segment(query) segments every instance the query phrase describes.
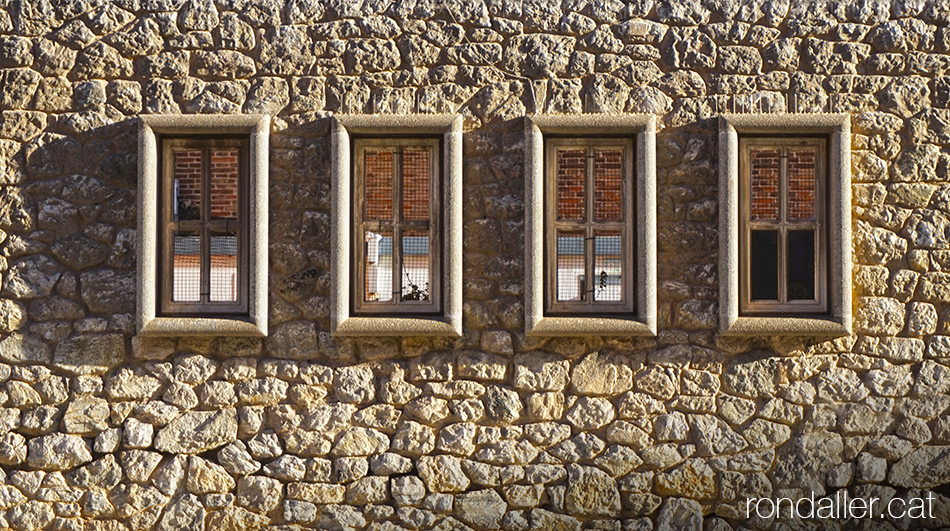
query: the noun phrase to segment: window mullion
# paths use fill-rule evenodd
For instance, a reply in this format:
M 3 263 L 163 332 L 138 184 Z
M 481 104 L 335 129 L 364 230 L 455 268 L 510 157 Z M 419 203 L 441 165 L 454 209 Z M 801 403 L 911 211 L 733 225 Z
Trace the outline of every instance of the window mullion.
M 589 297 L 585 300 L 588 305 L 593 305 L 595 301 L 595 266 L 596 256 L 594 212 L 596 176 L 594 174 L 594 158 L 595 148 L 591 146 L 587 148 L 585 184 L 585 258 L 585 289 Z
M 210 226 L 211 200 L 211 148 L 206 147 L 201 150 L 202 154 L 201 171 L 201 205 L 200 214 L 201 218 L 200 243 L 200 303 L 204 305 L 210 303 L 210 288 L 211 250 L 210 240 L 211 234 Z
M 392 300 L 394 305 L 400 305 L 402 298 L 402 273 L 403 269 L 402 234 L 403 202 L 402 193 L 403 159 L 402 152 L 393 149 L 393 201 L 392 210 L 393 216 L 392 247 L 393 265 Z
M 779 275 L 778 293 L 780 303 L 785 304 L 788 302 L 788 273 L 787 269 L 788 259 L 788 230 L 789 226 L 788 217 L 788 203 L 789 199 L 788 180 L 788 161 L 789 151 L 787 146 L 782 146 L 779 167 L 779 218 L 780 222 L 779 237 L 779 265 L 778 269 Z

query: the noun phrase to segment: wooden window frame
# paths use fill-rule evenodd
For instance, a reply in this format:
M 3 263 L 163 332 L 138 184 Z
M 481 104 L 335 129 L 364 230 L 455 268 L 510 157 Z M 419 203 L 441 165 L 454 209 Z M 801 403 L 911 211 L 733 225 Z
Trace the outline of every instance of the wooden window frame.
M 635 305 L 636 266 L 633 250 L 636 246 L 636 236 L 634 224 L 636 199 L 632 182 L 634 163 L 633 142 L 631 138 L 577 137 L 554 137 L 545 140 L 545 315 L 553 315 L 628 314 L 634 311 Z M 596 230 L 621 231 L 621 302 L 595 301 L 594 296 L 582 301 L 558 301 L 557 234 L 562 231 L 584 232 L 585 278 L 595 279 L 594 264 L 594 234 Z M 557 151 L 564 147 L 582 147 L 586 149 L 585 208 L 586 216 L 584 221 L 557 221 Z M 621 221 L 593 221 L 594 203 L 594 152 L 600 149 L 620 149 L 622 153 L 622 201 L 623 213 Z M 593 293 L 584 286 L 586 292 Z
M 851 116 L 847 114 L 803 114 L 771 113 L 767 114 L 724 114 L 719 116 L 719 259 L 718 263 L 720 334 L 726 337 L 774 337 L 831 338 L 849 336 L 852 332 L 851 187 Z M 773 314 L 747 314 L 740 311 L 742 295 L 741 236 L 742 215 L 740 157 L 740 138 L 755 137 L 795 137 L 824 136 L 827 140 L 827 150 L 824 194 L 824 231 L 826 259 L 827 312 L 822 313 L 796 313 L 784 311 Z
M 439 314 L 442 309 L 442 242 L 441 213 L 442 179 L 440 169 L 442 165 L 442 141 L 437 137 L 396 138 L 392 137 L 360 137 L 353 140 L 353 172 L 354 200 L 352 231 L 353 267 L 352 306 L 355 315 Z M 402 219 L 402 157 L 394 157 L 392 206 L 393 220 L 382 226 L 392 231 L 393 281 L 393 301 L 366 301 L 363 292 L 366 284 L 365 255 L 367 246 L 363 240 L 364 231 L 381 226 L 379 221 L 365 221 L 365 152 L 373 148 L 391 148 L 400 152 L 412 149 L 426 150 L 430 152 L 429 219 L 424 221 L 409 221 Z M 419 301 L 401 300 L 401 290 L 397 293 L 394 285 L 402 283 L 401 275 L 395 273 L 402 270 L 403 260 L 401 246 L 401 233 L 405 230 L 429 229 L 429 300 Z
M 462 184 L 463 120 L 461 115 L 451 114 L 395 115 L 377 114 L 373 115 L 337 115 L 332 118 L 331 137 L 331 259 L 330 326 L 331 334 L 338 337 L 425 336 L 462 337 L 462 237 Z M 439 203 L 441 254 L 439 265 L 441 291 L 438 303 L 441 308 L 436 312 L 408 312 L 365 314 L 357 313 L 353 295 L 354 285 L 357 285 L 353 231 L 355 199 L 352 144 L 361 138 L 441 138 L 441 155 Z
M 742 212 L 740 219 L 740 315 L 769 315 L 798 314 L 825 315 L 828 311 L 828 273 L 826 224 L 827 200 L 827 137 L 781 136 L 762 137 L 744 136 L 739 138 L 740 205 Z M 780 151 L 779 180 L 779 221 L 751 220 L 751 183 L 750 152 L 752 148 L 774 148 Z M 787 220 L 788 198 L 788 150 L 795 147 L 808 147 L 817 150 L 816 163 L 815 218 L 811 221 L 794 222 Z M 815 258 L 815 298 L 811 300 L 787 300 L 788 230 L 814 230 Z M 751 300 L 751 273 L 755 266 L 751 262 L 751 230 L 777 230 L 779 255 L 777 264 L 778 300 Z
M 182 316 L 216 314 L 231 314 L 246 315 L 248 308 L 248 188 L 249 142 L 246 137 L 226 137 L 193 135 L 185 137 L 165 136 L 160 137 L 162 155 L 159 172 L 162 176 L 162 187 L 160 195 L 161 213 L 160 232 L 161 252 L 159 286 L 161 316 Z M 221 148 L 238 148 L 238 220 L 234 222 L 211 219 L 211 170 L 210 151 Z M 174 180 L 174 152 L 179 149 L 193 150 L 202 152 L 201 195 L 201 214 L 199 220 L 173 220 Z M 181 230 L 200 232 L 200 302 L 177 302 L 172 299 L 173 290 L 174 258 L 173 244 L 175 232 Z M 210 300 L 210 267 L 211 257 L 210 240 L 212 233 L 225 233 L 234 231 L 237 235 L 237 254 L 238 282 L 236 302 L 216 302 Z
M 268 331 L 268 194 L 270 116 L 261 114 L 208 115 L 157 115 L 140 115 L 138 132 L 137 245 L 136 319 L 138 337 L 224 336 L 267 337 Z M 241 313 L 223 313 L 219 311 L 187 314 L 162 314 L 161 287 L 165 256 L 162 241 L 162 198 L 169 195 L 163 189 L 162 160 L 164 156 L 162 138 L 241 138 L 247 141 L 247 162 L 245 184 L 245 206 L 246 306 Z
M 648 114 L 623 114 L 559 115 L 538 114 L 525 117 L 524 127 L 525 227 L 525 273 L 524 302 L 525 336 L 530 337 L 649 337 L 657 335 L 656 227 L 656 116 Z M 625 312 L 589 312 L 557 315 L 549 312 L 545 296 L 553 284 L 548 280 L 546 248 L 551 246 L 547 242 L 545 215 L 547 210 L 545 195 L 548 185 L 545 157 L 546 140 L 550 138 L 627 138 L 632 140 L 633 149 L 631 158 L 632 176 L 630 184 L 635 192 L 627 204 L 634 218 L 631 237 L 626 239 L 635 258 L 627 283 L 632 286 L 632 310 Z

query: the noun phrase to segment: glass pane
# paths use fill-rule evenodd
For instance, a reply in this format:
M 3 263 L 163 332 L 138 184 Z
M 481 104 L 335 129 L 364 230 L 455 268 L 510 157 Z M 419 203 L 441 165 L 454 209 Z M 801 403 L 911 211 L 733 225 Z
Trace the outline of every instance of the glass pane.
M 407 230 L 402 232 L 402 267 L 401 300 L 406 301 L 425 301 L 430 299 L 430 288 L 429 284 L 430 274 L 429 241 L 429 232 L 425 230 Z
M 558 232 L 557 237 L 557 301 L 580 301 L 585 300 L 588 289 L 585 280 L 585 242 L 583 233 L 574 233 Z
M 403 220 L 429 220 L 430 182 L 430 152 L 422 150 L 408 150 L 403 152 L 403 191 L 402 196 Z
M 790 150 L 788 164 L 788 220 L 792 221 L 799 220 L 815 220 L 816 189 L 817 185 L 816 150 L 808 150 Z
M 195 231 L 175 231 L 173 239 L 172 288 L 172 301 L 177 302 L 200 302 L 201 274 L 200 245 L 201 241 L 200 234 Z
M 603 151 L 596 151 L 594 164 L 595 186 L 595 193 L 594 204 L 596 221 L 618 221 L 623 219 L 623 185 L 622 150 L 605 150 Z
M 238 149 L 229 150 L 212 150 L 211 155 L 211 218 L 238 220 Z
M 557 150 L 557 220 L 584 220 L 586 211 L 585 203 L 586 169 L 586 150 L 582 149 L 575 150 Z
M 198 150 L 174 151 L 174 173 L 173 192 L 175 199 L 173 206 L 173 219 L 178 220 L 200 220 L 201 200 L 202 151 Z
M 215 302 L 236 302 L 238 298 L 238 274 L 237 251 L 238 239 L 236 235 L 221 234 L 223 235 L 212 235 L 210 242 L 210 262 L 211 266 L 210 275 L 210 301 Z
M 595 258 L 594 271 L 595 275 L 594 300 L 599 301 L 622 301 L 622 244 L 620 231 L 596 231 L 595 236 Z
M 751 180 L 750 209 L 750 216 L 752 220 L 779 220 L 779 175 L 780 151 L 776 149 L 750 149 L 750 176 Z
M 392 233 L 388 231 L 365 231 L 364 240 L 366 245 L 364 258 L 365 284 L 364 301 L 391 301 L 393 293 L 393 278 Z
M 751 231 L 750 270 L 751 300 L 778 300 L 778 289 L 777 285 L 778 269 L 778 232 L 773 230 L 767 231 Z
M 371 221 L 392 221 L 393 177 L 393 151 L 374 151 L 366 150 L 365 155 L 365 219 Z
M 815 300 L 815 230 L 794 230 L 788 232 L 788 300 Z

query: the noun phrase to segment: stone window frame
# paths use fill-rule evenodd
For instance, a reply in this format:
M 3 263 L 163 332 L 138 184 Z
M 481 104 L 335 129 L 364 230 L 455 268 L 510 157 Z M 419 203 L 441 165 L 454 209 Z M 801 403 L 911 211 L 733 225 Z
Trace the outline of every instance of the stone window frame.
M 268 212 L 269 140 L 270 119 L 269 115 L 143 115 L 139 121 L 137 308 L 138 335 L 147 336 L 242 336 L 263 337 L 267 336 L 268 286 Z M 159 244 L 160 190 L 162 179 L 159 173 L 159 161 L 162 155 L 161 136 L 191 138 L 214 135 L 246 135 L 249 143 L 247 237 L 247 254 L 243 258 L 248 265 L 247 313 L 238 315 L 165 316 L 159 313 L 157 304 L 160 254 Z
M 727 336 L 758 336 L 769 335 L 813 337 L 839 337 L 851 334 L 851 156 L 851 117 L 847 114 L 726 114 L 719 117 L 719 198 L 720 220 L 719 224 L 720 332 Z M 827 193 L 825 206 L 827 231 L 825 243 L 827 252 L 828 310 L 826 315 L 755 316 L 740 314 L 740 242 L 741 214 L 739 165 L 740 151 L 739 140 L 742 135 L 772 135 L 780 137 L 817 133 L 828 135 Z
M 571 336 L 655 336 L 657 332 L 656 269 L 656 117 L 648 114 L 614 115 L 536 115 L 525 117 L 525 334 L 534 337 Z M 564 316 L 546 315 L 545 300 L 546 285 L 545 278 L 545 135 L 587 138 L 602 136 L 627 137 L 634 139 L 634 165 L 635 215 L 633 231 L 636 235 L 635 264 L 635 309 L 627 316 L 614 313 Z
M 454 114 L 438 115 L 338 115 L 333 118 L 331 137 L 332 196 L 331 201 L 331 334 L 343 337 L 410 336 L 437 336 L 462 337 L 462 116 Z M 442 309 L 439 315 L 354 315 L 351 295 L 354 272 L 352 241 L 354 180 L 352 158 L 353 137 L 410 137 L 415 136 L 442 136 L 442 192 L 441 202 L 442 216 Z

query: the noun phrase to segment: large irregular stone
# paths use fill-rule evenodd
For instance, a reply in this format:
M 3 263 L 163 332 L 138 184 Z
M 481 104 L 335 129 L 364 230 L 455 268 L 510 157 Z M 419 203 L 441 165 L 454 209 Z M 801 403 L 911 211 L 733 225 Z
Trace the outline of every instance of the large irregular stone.
M 690 418 L 690 425 L 697 448 L 697 453 L 704 456 L 728 454 L 734 454 L 746 448 L 748 444 L 741 436 L 734 431 L 721 419 L 708 415 L 695 415 Z
M 67 470 L 92 461 L 92 457 L 84 440 L 80 436 L 55 433 L 32 439 L 28 442 L 27 464 L 32 468 L 40 470 L 55 471 Z
M 57 367 L 73 374 L 82 375 L 99 375 L 104 374 L 124 360 L 126 352 L 126 345 L 123 336 L 119 334 L 83 334 L 61 342 L 57 345 L 53 355 L 53 362 Z
M 633 374 L 629 362 L 600 353 L 591 353 L 575 365 L 571 372 L 571 384 L 575 392 L 584 395 L 616 395 L 628 390 L 633 386 Z
M 575 37 L 541 34 L 516 35 L 505 48 L 503 63 L 506 69 L 520 72 L 524 75 L 541 78 L 549 78 L 558 77 L 566 73 L 575 42 Z
M 776 380 L 781 363 L 777 358 L 769 357 L 767 352 L 759 351 L 736 357 L 728 363 L 723 373 L 723 383 L 727 389 L 740 395 L 750 398 L 773 396 L 776 390 Z
M 516 356 L 515 361 L 515 387 L 521 390 L 532 391 L 560 391 L 565 388 L 569 380 L 569 362 L 556 355 L 540 353 L 528 353 Z
M 12 264 L 4 276 L 2 295 L 16 299 L 30 299 L 48 296 L 62 274 L 62 270 L 56 263 L 44 256 L 39 255 L 22 259 Z M 0 204 L 2 204 L 2 198 L 0 198 Z
M 135 298 L 128 295 L 135 292 L 135 274 L 108 269 L 83 273 L 80 277 L 81 292 L 83 300 L 92 312 L 102 314 L 111 315 L 119 313 L 132 313 L 135 309 Z
M 0 341 L 0 360 L 12 363 L 49 363 L 51 355 L 50 350 L 44 341 L 36 336 L 17 333 L 12 333 Z
M 775 455 L 775 467 L 768 473 L 774 483 L 787 486 L 787 488 L 800 488 L 807 492 L 824 493 L 825 476 L 831 468 L 841 463 L 844 446 L 840 435 L 826 432 L 813 432 L 794 437 L 782 446 Z
M 889 483 L 902 487 L 913 488 L 932 488 L 950 482 L 950 446 L 925 446 L 912 451 L 891 467 L 888 476 Z
M 667 531 L 700 531 L 703 527 L 703 514 L 702 507 L 697 501 L 684 498 L 669 498 L 663 504 L 657 517 L 656 529 Z
M 523 406 L 518 393 L 510 389 L 504 388 L 499 386 L 491 385 L 486 388 L 486 392 L 482 398 L 485 408 L 486 417 L 492 421 L 501 424 L 509 424 L 515 422 L 520 416 Z
M 422 456 L 416 465 L 420 475 L 430 492 L 445 493 L 455 493 L 465 491 L 471 482 L 461 469 L 461 460 L 456 457 L 444 455 L 436 456 Z
M 109 403 L 104 399 L 92 396 L 85 396 L 74 399 L 70 402 L 63 417 L 62 422 L 63 429 L 66 433 L 82 435 L 90 435 L 99 433 L 109 427 L 108 421 L 110 414 Z
M 500 495 L 493 489 L 485 489 L 456 495 L 454 501 L 454 512 L 457 517 L 464 522 L 477 526 L 492 529 L 499 529 L 501 521 L 507 509 L 507 505 Z
M 154 442 L 155 448 L 160 451 L 172 453 L 199 454 L 220 447 L 233 441 L 237 438 L 238 425 L 236 412 L 232 407 L 219 411 L 191 411 L 184 413 L 159 431 Z
M 183 493 L 174 497 L 165 508 L 163 513 L 156 525 L 156 531 L 200 531 L 204 530 L 206 512 L 199 499 L 191 493 Z
M 566 420 L 572 424 L 577 430 L 593 430 L 601 428 L 614 420 L 616 414 L 612 403 L 607 399 L 600 397 L 580 397 L 568 411 L 566 415 Z
M 388 437 L 378 430 L 367 428 L 351 428 L 341 434 L 334 447 L 332 453 L 335 456 L 364 456 L 375 455 L 387 451 L 390 446 L 390 441 Z
M 663 496 L 673 496 L 677 495 L 699 500 L 707 500 L 716 496 L 716 473 L 701 459 L 690 459 L 669 472 L 660 472 L 656 474 L 656 493 Z
M 568 469 L 568 486 L 565 498 L 565 508 L 572 514 L 588 516 L 616 516 L 621 508 L 620 497 L 616 482 L 606 473 L 598 469 L 574 464 L 569 464 Z
M 855 331 L 874 335 L 896 336 L 904 327 L 905 322 L 905 306 L 896 299 L 884 297 L 860 297 L 858 305 L 858 309 L 854 321 Z

